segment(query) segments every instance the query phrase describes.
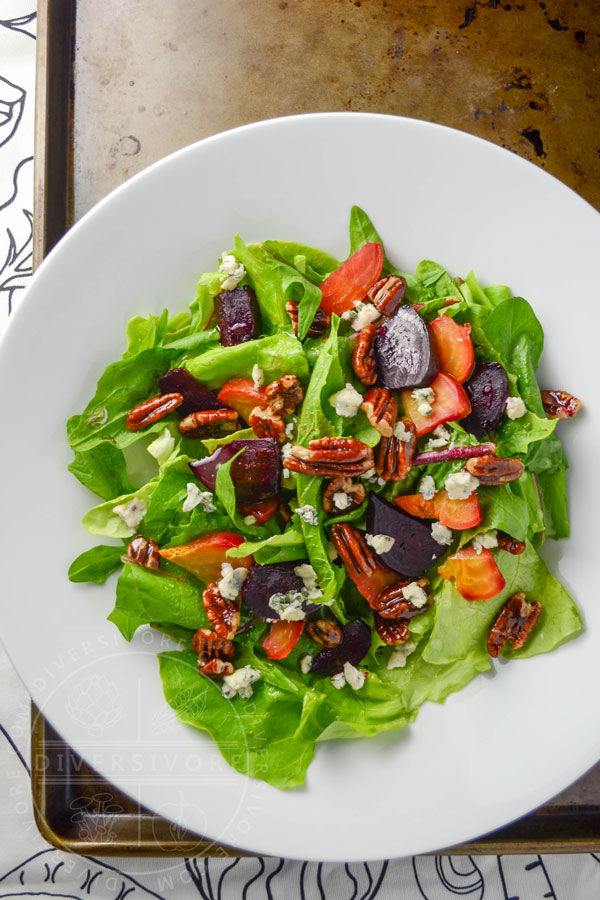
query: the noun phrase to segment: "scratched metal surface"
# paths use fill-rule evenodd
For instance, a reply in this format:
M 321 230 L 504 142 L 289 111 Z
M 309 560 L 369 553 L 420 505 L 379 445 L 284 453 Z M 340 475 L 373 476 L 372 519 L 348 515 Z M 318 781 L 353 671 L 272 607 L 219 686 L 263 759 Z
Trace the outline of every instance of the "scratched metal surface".
M 410 116 L 451 125 L 505 146 L 547 169 L 600 208 L 600 83 L 596 69 L 600 58 L 600 0 L 525 0 L 521 2 L 438 0 L 217 0 L 78 0 L 73 176 L 76 218 L 124 179 L 177 148 L 219 131 L 256 120 L 295 113 L 331 110 L 364 110 Z

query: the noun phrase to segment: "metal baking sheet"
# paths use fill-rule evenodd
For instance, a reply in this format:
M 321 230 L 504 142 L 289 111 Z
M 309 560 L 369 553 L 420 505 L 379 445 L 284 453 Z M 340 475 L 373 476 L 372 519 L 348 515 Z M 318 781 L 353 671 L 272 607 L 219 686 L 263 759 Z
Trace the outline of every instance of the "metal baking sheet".
M 596 74 L 600 58 L 600 2 L 580 4 L 557 0 L 551 4 L 492 0 L 483 3 L 386 0 L 178 0 L 39 0 L 34 255 L 37 264 L 71 225 L 108 192 L 151 163 L 181 147 L 222 130 L 266 118 L 314 111 L 361 110 L 416 117 L 457 127 L 508 148 L 550 171 L 600 209 L 600 152 L 596 135 L 600 112 L 600 84 Z M 33 787 L 37 822 L 44 836 L 54 844 L 76 852 L 117 854 L 229 855 L 238 851 L 210 844 L 139 807 L 86 766 L 37 713 L 32 717 Z M 547 806 L 495 834 L 451 850 L 455 853 L 582 852 L 600 849 L 600 765 Z

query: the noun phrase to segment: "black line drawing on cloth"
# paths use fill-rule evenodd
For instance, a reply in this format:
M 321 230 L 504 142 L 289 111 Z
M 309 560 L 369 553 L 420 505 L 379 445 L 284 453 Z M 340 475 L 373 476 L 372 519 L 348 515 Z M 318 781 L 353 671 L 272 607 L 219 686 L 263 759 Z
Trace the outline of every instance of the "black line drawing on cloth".
M 6 78 L 0 75 L 0 148 L 9 141 L 15 132 L 22 118 L 26 97 L 26 91 L 21 87 L 13 83 Z
M 88 855 L 80 857 L 82 867 L 88 864 L 84 882 L 77 887 L 78 879 L 73 872 L 73 867 L 68 868 L 64 863 L 63 854 L 55 848 L 51 847 L 33 854 L 0 876 L 0 897 L 43 896 L 62 898 L 68 897 L 74 900 L 83 900 L 88 896 L 101 898 L 101 900 L 122 900 L 129 895 L 131 900 L 148 896 L 161 900 L 166 899 L 117 867 Z M 40 884 L 44 884 L 44 890 L 39 889 Z
M 20 174 L 23 167 L 28 163 L 33 163 L 33 156 L 29 156 L 21 160 L 16 167 L 12 179 L 12 194 L 5 202 L 0 204 L 0 212 L 9 206 L 16 198 L 18 191 L 18 183 Z
M 513 861 L 510 866 L 503 864 L 502 856 L 497 856 L 497 863 L 504 895 L 503 900 L 558 900 L 541 854 L 531 857 L 519 857 L 518 862 Z M 523 878 L 524 873 L 527 873 L 527 878 Z
M 413 857 L 412 863 L 416 882 L 422 897 L 426 900 L 448 900 L 453 896 L 469 897 L 469 900 L 482 900 L 485 889 L 484 879 L 481 871 L 471 856 L 429 856 L 427 857 Z
M 25 241 L 19 246 L 11 228 L 5 228 L 8 241 L 8 248 L 4 262 L 0 262 L 0 293 L 4 292 L 8 294 L 8 314 L 12 311 L 14 293 L 25 288 L 32 273 L 32 259 L 33 217 L 31 212 L 27 210 L 21 210 L 28 223 L 28 231 Z
M 28 775 L 31 775 L 30 767 L 25 759 L 14 741 L 8 732 L 0 722 L 0 731 L 7 741 L 18 758 L 22 765 L 25 769 Z
M 32 12 L 12 19 L 0 20 L 0 26 L 1 26 L 13 31 L 19 32 L 35 40 L 36 36 L 35 29 L 33 26 L 31 30 L 27 27 L 33 24 L 37 17 L 36 10 Z

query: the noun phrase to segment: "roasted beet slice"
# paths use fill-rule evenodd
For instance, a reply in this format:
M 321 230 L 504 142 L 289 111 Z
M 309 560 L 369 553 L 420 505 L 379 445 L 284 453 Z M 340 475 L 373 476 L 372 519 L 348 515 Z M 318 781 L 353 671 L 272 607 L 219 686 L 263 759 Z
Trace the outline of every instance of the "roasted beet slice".
M 258 304 L 253 289 L 247 286 L 238 286 L 232 290 L 219 293 L 214 299 L 217 327 L 220 333 L 220 338 L 222 346 L 230 346 L 237 345 L 258 337 L 261 332 L 261 319 Z
M 285 594 L 292 591 L 301 591 L 304 586 L 302 578 L 295 574 L 295 567 L 308 563 L 308 559 L 290 562 L 269 564 L 263 565 L 253 564 L 242 588 L 242 599 L 247 608 L 262 618 L 269 619 L 280 619 L 279 615 L 269 604 L 270 597 L 275 594 Z M 316 610 L 318 606 L 309 601 L 305 601 L 301 607 L 307 615 Z
M 177 409 L 177 414 L 182 418 L 194 412 L 207 410 L 228 409 L 211 391 L 206 388 L 184 368 L 177 368 L 166 371 L 159 379 L 159 387 L 162 394 L 177 392 L 183 395 L 184 401 Z
M 434 335 L 425 320 L 411 306 L 401 306 L 393 317 L 378 327 L 374 343 L 377 368 L 381 381 L 388 389 L 395 390 L 428 386 L 437 374 L 439 368 L 438 351 Z
M 231 476 L 235 486 L 236 498 L 239 504 L 252 504 L 278 496 L 280 492 L 281 470 L 281 461 L 278 443 L 271 438 L 258 439 L 235 440 L 218 448 L 209 456 L 188 464 L 196 478 L 209 489 L 214 491 L 217 471 L 220 465 L 227 462 L 243 448 L 245 452 L 232 464 Z
M 394 538 L 395 542 L 391 550 L 378 556 L 379 560 L 390 569 L 408 578 L 418 578 L 427 572 L 447 548 L 433 539 L 431 532 L 431 524 L 413 516 L 381 498 L 376 493 L 370 493 L 367 511 L 367 533 L 373 535 L 383 534 Z
M 472 375 L 463 386 L 471 402 L 472 412 L 460 421 L 461 426 L 480 440 L 499 422 L 504 413 L 507 399 L 509 395 L 509 384 L 506 372 L 500 364 L 493 362 L 477 364 Z
M 310 669 L 311 673 L 327 675 L 332 675 L 342 670 L 345 661 L 357 666 L 368 652 L 371 644 L 371 630 L 362 620 L 356 619 L 343 628 L 341 643 L 335 647 L 322 650 L 314 656 Z

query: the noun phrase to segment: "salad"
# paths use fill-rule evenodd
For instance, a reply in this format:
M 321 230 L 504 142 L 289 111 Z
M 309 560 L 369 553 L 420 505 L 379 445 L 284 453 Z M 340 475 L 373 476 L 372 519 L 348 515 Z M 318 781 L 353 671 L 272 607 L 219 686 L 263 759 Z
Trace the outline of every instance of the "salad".
M 544 539 L 567 537 L 566 461 L 555 426 L 578 411 L 579 401 L 563 390 L 539 390 L 535 375 L 543 344 L 543 330 L 529 303 L 501 285 L 482 288 L 473 273 L 456 279 L 437 263 L 425 259 L 412 275 L 398 270 L 388 259 L 372 222 L 355 206 L 350 217 L 350 255 L 343 263 L 321 250 L 285 240 L 246 244 L 238 237 L 213 272 L 202 275 L 188 311 L 130 319 L 124 356 L 107 367 L 87 408 L 68 421 L 68 439 L 75 456 L 68 469 L 102 501 L 83 516 L 88 532 L 111 540 L 83 552 L 69 567 L 71 581 L 101 584 L 118 569 L 115 606 L 109 617 L 128 641 L 141 626 L 157 627 L 180 647 L 158 655 L 165 698 L 182 721 L 209 733 L 233 768 L 283 789 L 301 785 L 319 740 L 368 736 L 409 725 L 425 701 L 441 702 L 501 657 L 512 662 L 551 650 L 583 629 L 577 606 L 537 554 Z

